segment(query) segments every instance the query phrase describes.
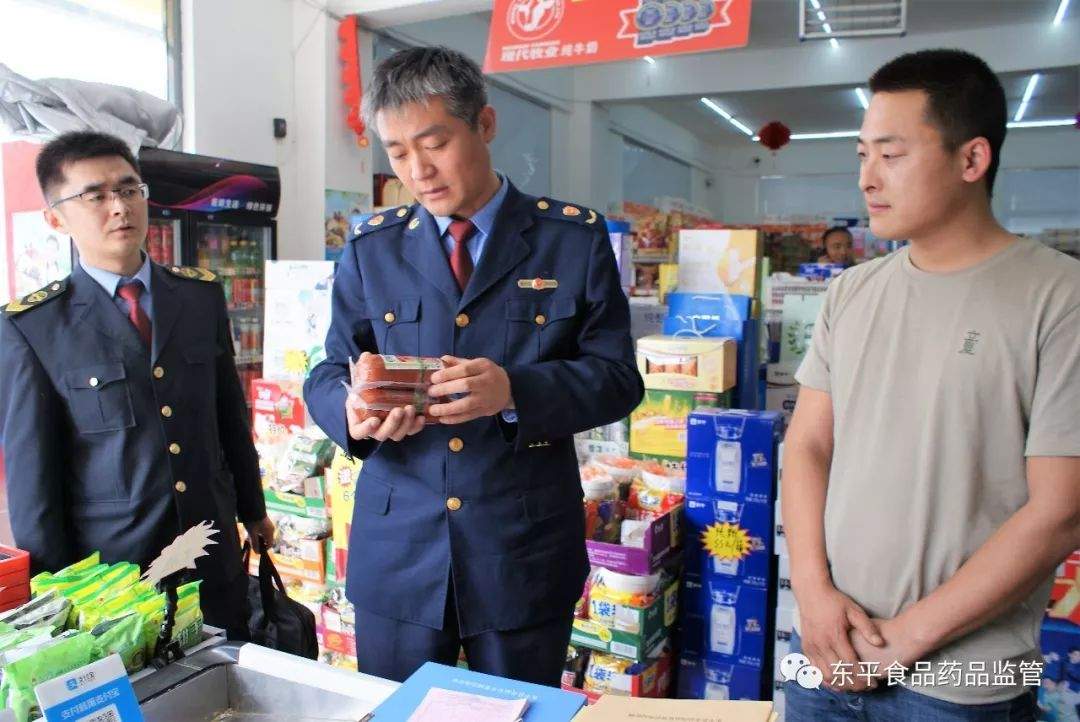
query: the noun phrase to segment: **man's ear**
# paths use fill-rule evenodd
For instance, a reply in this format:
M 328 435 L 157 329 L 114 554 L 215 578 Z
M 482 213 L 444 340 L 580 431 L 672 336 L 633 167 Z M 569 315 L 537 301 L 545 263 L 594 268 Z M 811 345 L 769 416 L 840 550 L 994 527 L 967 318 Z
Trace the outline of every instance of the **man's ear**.
M 44 218 L 50 227 L 66 235 L 71 235 L 71 234 L 66 227 L 66 223 L 60 214 L 53 208 L 45 208 L 43 211 Z
M 477 122 L 478 128 L 485 143 L 489 144 L 495 139 L 497 127 L 496 111 L 492 106 L 487 105 L 480 111 Z

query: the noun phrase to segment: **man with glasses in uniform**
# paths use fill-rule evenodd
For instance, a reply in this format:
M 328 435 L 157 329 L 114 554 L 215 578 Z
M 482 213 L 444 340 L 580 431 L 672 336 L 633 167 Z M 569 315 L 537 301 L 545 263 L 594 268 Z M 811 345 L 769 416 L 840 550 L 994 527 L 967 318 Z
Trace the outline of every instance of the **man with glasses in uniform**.
M 233 361 L 233 347 L 224 293 L 211 271 L 154 264 L 143 250 L 148 226 L 148 186 L 140 180 L 137 161 L 122 140 L 96 132 L 73 132 L 58 137 L 42 149 L 36 168 L 50 227 L 72 238 L 79 255 L 71 275 L 6 305 L 0 324 L 0 419 L 11 522 L 16 545 L 30 552 L 33 572 L 57 570 L 98 550 L 103 562 L 130 561 L 145 567 L 180 533 L 206 520 L 215 524 L 217 543 L 196 563 L 205 621 L 240 639 L 247 636 L 246 580 L 235 519 L 243 521 L 252 539 L 271 541 L 275 530 L 266 515 L 244 393 Z

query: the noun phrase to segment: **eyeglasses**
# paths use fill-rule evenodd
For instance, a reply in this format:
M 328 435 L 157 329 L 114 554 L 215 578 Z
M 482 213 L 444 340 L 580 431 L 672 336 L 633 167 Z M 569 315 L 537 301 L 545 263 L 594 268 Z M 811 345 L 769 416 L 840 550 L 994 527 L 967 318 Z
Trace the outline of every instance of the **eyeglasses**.
M 50 208 L 54 208 L 60 204 L 77 198 L 93 208 L 103 207 L 109 200 L 118 199 L 126 205 L 133 203 L 139 199 L 144 200 L 149 198 L 149 186 L 145 183 L 140 183 L 107 190 L 103 189 L 87 191 L 56 200 L 50 204 Z

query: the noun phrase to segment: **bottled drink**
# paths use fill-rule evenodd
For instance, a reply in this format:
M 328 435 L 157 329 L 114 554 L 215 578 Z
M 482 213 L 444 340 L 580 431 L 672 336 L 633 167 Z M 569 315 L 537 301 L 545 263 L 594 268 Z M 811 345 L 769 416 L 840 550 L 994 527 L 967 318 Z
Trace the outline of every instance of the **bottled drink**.
M 161 243 L 162 259 L 161 263 L 165 265 L 171 265 L 175 263 L 174 240 L 173 228 L 171 222 L 167 222 L 160 225 Z

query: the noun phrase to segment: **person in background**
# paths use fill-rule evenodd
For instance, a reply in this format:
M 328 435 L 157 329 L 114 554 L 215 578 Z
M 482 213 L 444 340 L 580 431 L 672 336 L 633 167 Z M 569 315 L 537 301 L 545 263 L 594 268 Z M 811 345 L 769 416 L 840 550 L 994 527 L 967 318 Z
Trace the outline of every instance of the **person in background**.
M 587 574 L 583 498 L 572 434 L 626 417 L 644 396 L 629 330 L 629 312 L 603 216 L 581 205 L 526 195 L 493 169 L 489 145 L 496 136 L 496 113 L 488 103 L 482 70 L 463 54 L 446 48 L 420 47 L 398 52 L 379 65 L 366 89 L 364 108 L 398 178 L 419 202 L 374 215 L 345 247 L 335 281 L 325 360 L 312 371 L 303 390 L 313 418 L 340 447 L 364 461 L 356 487 L 345 592 L 355 606 L 360 671 L 402 681 L 428 660 L 454 665 L 463 646 L 471 670 L 558 687 L 576 605 Z M 441 357 L 444 368 L 433 375 L 430 396 L 454 399 L 430 406 L 431 426 L 411 407 L 393 409 L 387 418 L 361 420 L 359 398 L 347 395 L 351 361 L 373 353 Z
M 106 563 L 126 561 L 145 567 L 182 532 L 206 520 L 219 530 L 207 556 L 197 559 L 194 575 L 202 578 L 201 599 L 206 623 L 226 629 L 232 638 L 247 638 L 247 574 L 242 567 L 236 520 L 238 515 L 253 539 L 272 541 L 275 527 L 266 516 L 257 457 L 247 420 L 248 410 L 233 359 L 233 345 L 223 290 L 208 270 L 154 264 L 143 250 L 148 228 L 148 186 L 140 180 L 138 162 L 120 139 L 96 132 L 71 132 L 44 145 L 35 167 L 46 206 L 44 218 L 59 234 L 70 235 L 80 255 L 71 275 L 6 305 L 0 325 L 0 425 L 11 522 L 16 545 L 30 553 L 33 572 L 56 571 L 98 550 Z
M 790 722 L 843 719 L 1034 720 L 1037 710 L 1031 687 L 1039 681 L 1039 634 L 1056 568 L 1080 542 L 1080 263 L 1035 241 L 1015 237 L 993 218 L 991 199 L 1006 129 L 1006 97 L 998 77 L 979 57 L 957 50 L 926 50 L 898 57 L 877 70 L 868 82 L 872 97 L 858 137 L 859 179 L 875 237 L 911 240 L 907 247 L 844 272 L 829 285 L 810 349 L 796 375 L 801 390 L 784 445 L 782 511 L 798 613 L 792 645 L 822 671 L 832 686 L 810 690 L 787 684 L 785 718 Z M 887 683 L 909 672 L 904 685 Z
M 845 269 L 854 265 L 853 236 L 846 226 L 834 226 L 825 231 L 822 238 L 825 253 L 817 258 L 817 263 L 842 265 Z

